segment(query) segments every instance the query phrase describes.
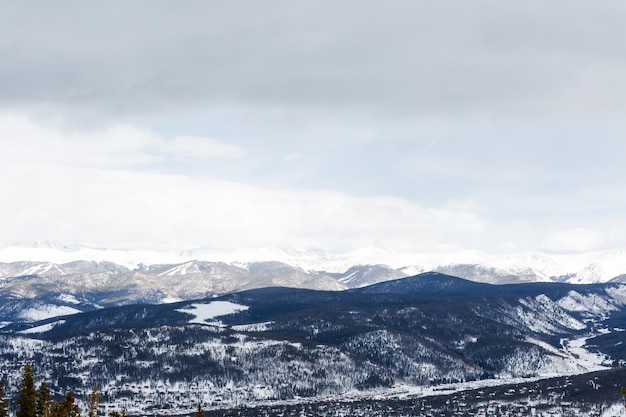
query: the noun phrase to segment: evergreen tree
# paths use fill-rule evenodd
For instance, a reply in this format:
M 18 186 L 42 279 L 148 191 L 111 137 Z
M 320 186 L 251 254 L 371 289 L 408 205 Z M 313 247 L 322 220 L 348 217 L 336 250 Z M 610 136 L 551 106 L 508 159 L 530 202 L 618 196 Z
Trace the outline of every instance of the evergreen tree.
M 204 417 L 204 411 L 202 407 L 201 403 L 198 402 L 197 406 L 197 410 L 194 417 Z
M 92 390 L 88 397 L 88 417 L 97 417 L 99 412 L 100 403 L 102 396 L 100 392 L 100 387 L 96 385 Z
M 81 417 L 81 410 L 75 402 L 75 398 L 72 391 L 70 390 L 64 399 L 53 404 L 50 411 L 50 417 Z
M 5 400 L 5 394 L 3 386 L 3 385 L 0 381 L 0 417 L 8 417 L 8 408 L 7 404 Z
M 51 399 L 51 393 L 50 389 L 47 385 L 46 382 L 42 382 L 39 389 L 37 396 L 36 413 L 37 417 L 50 417 L 50 410 L 52 402 Z
M 67 412 L 66 416 L 69 417 L 81 417 L 81 411 L 79 407 L 75 402 L 75 400 L 72 390 L 68 391 L 68 392 L 64 401 L 65 405 L 65 409 Z
M 34 381 L 31 366 L 28 362 L 24 367 L 21 383 L 18 389 L 18 399 L 17 401 L 18 409 L 15 417 L 37 417 L 36 410 L 37 394 L 34 385 Z

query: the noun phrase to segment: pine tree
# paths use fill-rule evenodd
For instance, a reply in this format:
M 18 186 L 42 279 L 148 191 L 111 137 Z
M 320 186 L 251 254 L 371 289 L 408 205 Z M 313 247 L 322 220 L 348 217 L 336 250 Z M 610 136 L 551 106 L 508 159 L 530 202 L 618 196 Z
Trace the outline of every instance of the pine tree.
M 88 417 L 97 417 L 100 407 L 100 403 L 102 396 L 100 392 L 100 387 L 96 385 L 92 390 L 88 397 Z
M 37 417 L 50 417 L 50 411 L 52 402 L 51 399 L 51 393 L 50 389 L 47 385 L 46 382 L 42 382 L 37 395 L 36 412 Z
M 63 401 L 63 406 L 66 417 L 81 417 L 81 410 L 75 402 L 75 398 L 71 390 L 67 393 L 66 397 Z
M 200 402 L 198 402 L 197 406 L 197 410 L 194 417 L 204 417 L 204 411 Z
M 81 410 L 75 402 L 75 398 L 71 389 L 66 395 L 65 399 L 56 402 L 52 405 L 50 413 L 50 417 L 81 417 Z
M 8 408 L 7 404 L 5 400 L 5 394 L 3 386 L 3 385 L 0 381 L 0 417 L 8 417 Z
M 34 385 L 34 381 L 31 366 L 28 362 L 24 367 L 21 384 L 18 389 L 18 401 L 17 399 L 18 410 L 15 417 L 36 417 L 36 410 L 37 394 Z

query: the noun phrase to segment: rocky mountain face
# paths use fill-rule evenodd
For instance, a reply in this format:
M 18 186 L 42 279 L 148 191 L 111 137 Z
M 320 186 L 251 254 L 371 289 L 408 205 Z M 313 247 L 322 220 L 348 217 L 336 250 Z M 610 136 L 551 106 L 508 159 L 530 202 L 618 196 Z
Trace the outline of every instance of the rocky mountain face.
M 173 414 L 190 412 L 199 401 L 211 408 L 308 398 L 367 396 L 373 390 L 395 396 L 409 388 L 417 394 L 451 383 L 490 381 L 506 382 L 510 378 L 541 377 L 578 374 L 621 366 L 626 355 L 623 326 L 626 315 L 626 286 L 618 283 L 579 285 L 560 283 L 540 283 L 505 285 L 478 283 L 433 272 L 345 291 L 318 291 L 294 288 L 265 288 L 246 290 L 216 297 L 165 304 L 126 305 L 46 318 L 38 321 L 6 324 L 0 331 L 0 367 L 10 388 L 18 386 L 21 364 L 32 361 L 39 379 L 49 381 L 59 395 L 71 387 L 83 398 L 92 386 L 99 385 L 104 390 L 106 411 L 124 405 L 131 414 Z M 162 266 L 157 273 L 187 276 L 201 266 L 188 265 L 186 270 Z M 265 270 L 282 271 L 283 265 L 260 265 Z M 65 297 L 78 310 L 82 301 Z
M 242 265 L 227 264 L 222 262 L 193 261 L 176 264 L 137 265 L 133 270 L 111 262 L 77 261 L 61 264 L 46 262 L 22 262 L 0 263 L 0 323 L 30 321 L 66 314 L 114 306 L 142 303 L 154 304 L 201 298 L 213 295 L 264 287 L 289 287 L 325 290 L 344 290 L 347 286 L 323 273 L 305 271 L 300 268 L 277 262 L 258 262 Z

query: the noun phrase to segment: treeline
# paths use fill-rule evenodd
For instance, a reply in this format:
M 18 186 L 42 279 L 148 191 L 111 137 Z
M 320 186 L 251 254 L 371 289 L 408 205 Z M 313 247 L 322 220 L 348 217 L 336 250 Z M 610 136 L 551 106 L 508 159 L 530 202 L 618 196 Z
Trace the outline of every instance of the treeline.
M 82 411 L 76 401 L 72 390 L 70 389 L 64 398 L 53 402 L 51 390 L 46 382 L 42 382 L 37 390 L 35 387 L 35 381 L 31 366 L 28 362 L 24 367 L 20 384 L 17 391 L 17 409 L 15 417 L 82 417 Z M 87 417 L 98 417 L 101 406 L 102 395 L 98 386 L 92 388 L 87 400 Z M 9 410 L 5 394 L 5 390 L 1 381 L 0 384 L 0 417 L 9 417 Z M 126 409 L 119 411 L 116 410 L 109 412 L 108 417 L 127 417 Z M 201 404 L 198 404 L 197 412 L 194 417 L 202 417 L 204 414 Z
M 31 366 L 28 362 L 24 367 L 20 384 L 17 391 L 17 409 L 15 417 L 81 417 L 82 412 L 76 401 L 72 390 L 69 390 L 64 398 L 53 402 L 51 390 L 46 382 L 42 382 L 37 390 L 35 387 L 35 381 Z M 101 395 L 99 387 L 94 387 L 88 397 L 88 406 L 87 404 L 88 417 L 97 417 L 100 406 Z M 9 412 L 5 394 L 4 386 L 0 382 L 0 417 L 9 417 Z M 118 411 L 110 417 L 122 415 Z

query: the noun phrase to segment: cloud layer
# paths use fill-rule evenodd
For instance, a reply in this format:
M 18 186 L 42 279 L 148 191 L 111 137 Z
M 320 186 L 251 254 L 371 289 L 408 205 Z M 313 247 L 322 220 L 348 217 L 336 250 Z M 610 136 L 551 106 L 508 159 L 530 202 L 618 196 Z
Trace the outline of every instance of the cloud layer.
M 285 189 L 268 189 L 232 182 L 138 169 L 158 162 L 164 156 L 160 152 L 171 143 L 150 131 L 124 126 L 84 134 L 68 133 L 57 127 L 40 126 L 23 117 L 0 116 L 0 137 L 4 139 L 0 168 L 0 183 L 6 203 L 0 223 L 5 239 L 18 240 L 55 239 L 113 245 L 158 246 L 194 245 L 231 248 L 262 246 L 324 247 L 334 251 L 363 247 L 425 248 L 440 244 L 446 235 L 478 233 L 484 226 L 483 221 L 469 211 L 455 208 L 427 208 L 399 197 L 359 197 L 332 191 L 301 191 Z M 210 140 L 181 138 L 185 146 L 177 146 L 174 155 L 184 158 L 201 158 L 208 164 L 215 158 L 243 157 L 244 152 Z
M 475 113 L 491 113 L 518 120 L 543 116 L 603 115 L 624 110 L 623 62 L 626 6 L 617 1 L 587 2 L 556 1 L 548 3 L 533 0 L 514 4 L 486 0 L 470 3 L 398 1 L 388 4 L 372 1 L 325 2 L 273 1 L 261 5 L 251 1 L 237 4 L 193 1 L 177 5 L 156 1 L 135 1 L 132 6 L 116 1 L 93 5 L 69 1 L 64 6 L 41 3 L 37 8 L 13 2 L 4 4 L 0 32 L 0 49 L 6 57 L 0 81 L 4 105 L 53 103 L 118 116 L 156 111 L 165 112 L 187 111 L 202 106 L 231 104 L 270 108 L 303 108 L 336 111 L 390 113 L 395 115 Z
M 470 3 L 407 1 L 309 2 L 280 0 L 238 3 L 137 1 L 130 4 L 116 0 L 97 4 L 69 1 L 33 5 L 4 1 L 0 15 L 0 164 L 0 184 L 7 203 L 2 220 L 6 240 L 48 239 L 90 243 L 176 243 L 225 246 L 258 245 L 348 247 L 363 245 L 426 247 L 449 245 L 492 250 L 529 250 L 576 251 L 626 245 L 626 175 L 622 159 L 626 152 L 626 89 L 625 4 L 617 1 L 529 1 L 512 3 L 484 0 Z

